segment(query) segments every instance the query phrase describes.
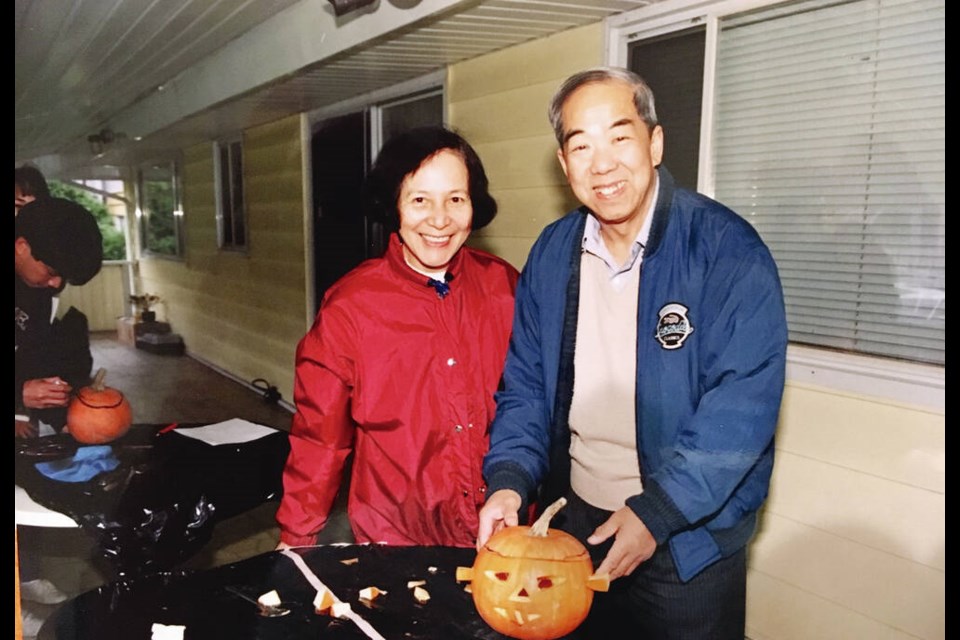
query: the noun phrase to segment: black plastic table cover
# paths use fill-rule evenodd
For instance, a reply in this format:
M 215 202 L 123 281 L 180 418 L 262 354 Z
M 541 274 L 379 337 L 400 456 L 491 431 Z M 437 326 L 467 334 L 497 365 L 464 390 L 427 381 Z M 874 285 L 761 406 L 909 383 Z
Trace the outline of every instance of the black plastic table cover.
M 72 456 L 80 445 L 67 434 L 16 441 L 15 481 L 39 504 L 73 517 L 96 541 L 100 553 L 119 578 L 171 569 L 199 551 L 209 541 L 215 524 L 282 495 L 282 470 L 289 451 L 288 434 L 280 431 L 250 442 L 214 446 L 172 431 L 159 433 L 163 425 L 134 425 L 124 437 L 109 443 L 121 465 L 86 481 L 73 483 L 53 480 L 38 472 L 34 463 Z M 203 425 L 182 425 L 180 429 Z
M 151 638 L 152 624 L 184 625 L 184 640 L 279 640 L 318 639 L 362 640 L 369 637 L 352 621 L 315 613 L 313 603 L 316 592 L 292 559 L 282 552 L 274 551 L 209 570 L 166 572 L 117 581 L 78 596 L 62 605 L 47 621 L 39 633 L 40 640 L 138 640 Z M 395 547 L 379 545 L 335 545 L 294 549 L 320 581 L 387 640 L 496 640 L 507 638 L 489 627 L 477 613 L 471 596 L 455 578 L 457 566 L 472 566 L 476 556 L 474 549 L 443 547 Z M 236 589 L 254 599 L 274 589 L 291 613 L 282 617 L 261 617 L 257 606 L 230 591 Z M 407 583 L 420 580 L 431 597 L 426 603 L 418 603 Z M 367 604 L 359 600 L 359 590 L 372 586 L 387 592 Z

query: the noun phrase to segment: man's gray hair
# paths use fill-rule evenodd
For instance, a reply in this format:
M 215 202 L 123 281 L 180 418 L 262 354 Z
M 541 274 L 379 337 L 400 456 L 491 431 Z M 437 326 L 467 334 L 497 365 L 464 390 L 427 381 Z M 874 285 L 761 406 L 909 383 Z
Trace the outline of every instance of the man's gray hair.
M 659 124 L 657 119 L 653 92 L 647 83 L 637 74 L 624 68 L 616 67 L 595 67 L 577 73 L 569 77 L 554 94 L 549 107 L 548 116 L 559 145 L 563 147 L 564 127 L 561 113 L 564 104 L 573 92 L 586 84 L 609 81 L 620 81 L 626 83 L 633 89 L 634 103 L 637 112 L 650 131 Z

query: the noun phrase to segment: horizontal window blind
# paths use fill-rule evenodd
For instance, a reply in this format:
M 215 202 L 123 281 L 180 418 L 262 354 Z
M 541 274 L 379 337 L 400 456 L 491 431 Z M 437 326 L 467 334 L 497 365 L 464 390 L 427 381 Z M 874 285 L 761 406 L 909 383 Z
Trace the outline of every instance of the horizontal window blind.
M 865 0 L 850 2 L 797 2 L 721 20 L 717 63 L 715 151 L 716 197 L 748 219 L 759 231 L 775 255 L 784 287 L 791 341 L 863 353 L 944 364 L 945 280 L 945 11 L 943 0 Z

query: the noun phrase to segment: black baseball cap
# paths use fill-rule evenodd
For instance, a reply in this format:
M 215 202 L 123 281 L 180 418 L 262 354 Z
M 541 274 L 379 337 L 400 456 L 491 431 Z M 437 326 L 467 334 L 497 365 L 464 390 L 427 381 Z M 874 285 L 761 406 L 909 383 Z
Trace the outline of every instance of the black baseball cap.
M 54 197 L 43 197 L 24 205 L 15 219 L 16 238 L 24 238 L 30 245 L 32 256 L 55 270 L 67 283 L 78 286 L 85 284 L 100 271 L 103 259 L 103 240 L 97 221 L 90 211 L 73 201 Z

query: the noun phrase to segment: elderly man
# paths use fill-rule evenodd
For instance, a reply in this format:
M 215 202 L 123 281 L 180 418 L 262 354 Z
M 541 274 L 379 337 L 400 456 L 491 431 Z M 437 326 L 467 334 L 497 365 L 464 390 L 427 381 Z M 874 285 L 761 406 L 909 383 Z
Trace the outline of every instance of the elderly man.
M 613 579 L 609 594 L 599 594 L 580 632 L 584 638 L 633 637 L 640 639 L 743 640 L 745 622 L 746 546 L 767 493 L 773 463 L 774 435 L 783 390 L 787 333 L 781 288 L 774 260 L 754 229 L 730 209 L 698 193 L 678 188 L 661 163 L 665 141 L 649 86 L 625 69 L 597 68 L 573 75 L 558 89 L 550 109 L 562 169 L 582 206 L 546 228 L 532 248 L 518 285 L 513 333 L 484 469 L 489 497 L 480 514 L 479 546 L 501 527 L 517 524 L 530 499 L 541 509 L 558 497 L 567 497 L 568 505 L 553 522 L 588 545 L 601 573 Z

